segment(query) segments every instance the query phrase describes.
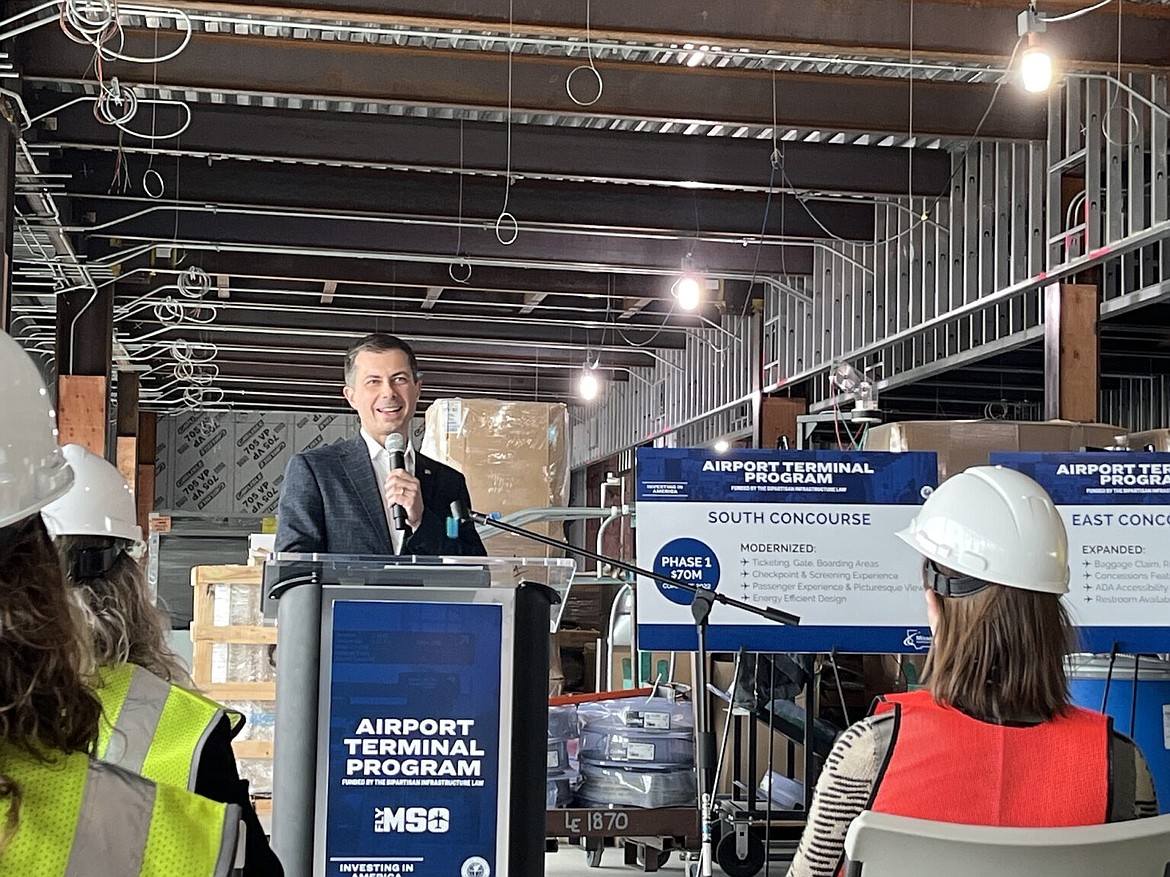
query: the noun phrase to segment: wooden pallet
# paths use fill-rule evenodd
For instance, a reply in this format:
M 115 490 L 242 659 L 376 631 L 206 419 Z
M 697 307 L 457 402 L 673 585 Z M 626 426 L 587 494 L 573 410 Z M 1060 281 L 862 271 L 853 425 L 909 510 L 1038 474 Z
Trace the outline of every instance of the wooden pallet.
M 193 646 L 192 677 L 198 688 L 209 697 L 219 702 L 245 700 L 276 701 L 275 682 L 212 682 L 212 655 L 214 645 L 220 643 L 258 645 L 271 645 L 277 642 L 277 628 L 263 625 L 215 625 L 214 620 L 215 586 L 219 584 L 255 586 L 258 590 L 262 583 L 262 568 L 242 565 L 194 566 L 191 572 L 193 592 L 193 618 L 191 626 L 191 635 Z
M 193 645 L 192 678 L 199 690 L 217 702 L 257 701 L 274 704 L 276 697 L 275 682 L 213 681 L 213 650 L 218 643 L 269 646 L 277 642 L 277 628 L 258 624 L 236 625 L 215 623 L 216 585 L 255 587 L 258 591 L 262 584 L 262 568 L 242 565 L 195 566 L 190 573 L 193 590 L 193 614 L 191 636 Z M 233 748 L 237 759 L 271 760 L 273 756 L 273 740 L 233 740 Z M 259 798 L 257 803 L 266 802 L 270 811 L 270 799 Z

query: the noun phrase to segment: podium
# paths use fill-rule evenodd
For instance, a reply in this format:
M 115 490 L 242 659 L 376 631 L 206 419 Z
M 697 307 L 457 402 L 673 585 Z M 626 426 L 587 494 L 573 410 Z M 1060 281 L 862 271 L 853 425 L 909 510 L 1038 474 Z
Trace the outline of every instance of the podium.
M 338 877 L 349 874 L 399 874 L 475 877 L 543 875 L 549 641 L 576 565 L 565 559 L 380 557 L 274 553 L 264 566 L 265 613 L 275 606 L 279 630 L 272 842 L 288 877 Z

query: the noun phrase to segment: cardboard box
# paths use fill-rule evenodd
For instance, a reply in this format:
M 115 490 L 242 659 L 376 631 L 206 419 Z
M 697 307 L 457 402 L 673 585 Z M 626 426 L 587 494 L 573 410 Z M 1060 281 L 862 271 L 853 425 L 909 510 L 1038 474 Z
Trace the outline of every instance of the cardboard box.
M 1033 451 L 1073 451 L 1088 447 L 1114 446 L 1125 432 L 1123 428 L 1105 424 L 1085 424 L 1066 421 L 1031 422 L 986 420 L 959 420 L 955 421 L 906 421 L 878 425 L 869 431 L 866 441 L 866 450 L 903 452 L 915 450 L 934 451 L 938 454 L 939 482 L 974 465 L 987 465 L 989 455 L 994 452 Z
M 1129 434 L 1125 438 L 1124 444 L 1130 451 L 1142 451 L 1151 446 L 1153 451 L 1164 452 L 1170 451 L 1170 429 L 1153 429 Z
M 568 504 L 568 432 L 567 407 L 561 403 L 504 402 L 495 399 L 438 399 L 426 410 L 422 453 L 455 468 L 465 476 L 474 509 L 481 512 L 506 514 L 527 509 L 564 506 Z M 562 553 L 516 536 L 496 535 L 484 543 L 493 556 L 557 557 Z M 563 539 L 560 522 L 538 522 L 523 525 L 530 530 Z

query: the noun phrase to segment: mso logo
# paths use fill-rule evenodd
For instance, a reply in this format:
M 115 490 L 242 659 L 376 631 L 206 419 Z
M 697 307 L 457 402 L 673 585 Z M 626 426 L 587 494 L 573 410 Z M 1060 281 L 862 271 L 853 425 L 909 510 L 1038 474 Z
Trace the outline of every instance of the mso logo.
M 450 827 L 450 813 L 448 808 L 436 807 L 408 807 L 388 808 L 374 808 L 374 832 L 379 833 L 427 833 L 436 834 L 448 832 Z

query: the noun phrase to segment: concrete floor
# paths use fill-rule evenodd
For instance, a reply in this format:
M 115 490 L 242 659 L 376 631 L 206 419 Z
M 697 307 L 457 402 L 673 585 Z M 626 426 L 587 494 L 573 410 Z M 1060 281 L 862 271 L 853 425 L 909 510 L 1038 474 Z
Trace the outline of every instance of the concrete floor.
M 643 873 L 641 868 L 624 864 L 623 850 L 617 847 L 606 848 L 603 853 L 599 867 L 593 868 L 588 866 L 585 852 L 580 848 L 562 843 L 556 853 L 547 853 L 545 857 L 545 874 L 549 877 L 603 877 L 607 875 L 635 877 Z M 657 873 L 673 877 L 683 877 L 686 871 L 681 858 L 681 854 L 676 852 L 671 857 L 668 863 L 659 869 Z

